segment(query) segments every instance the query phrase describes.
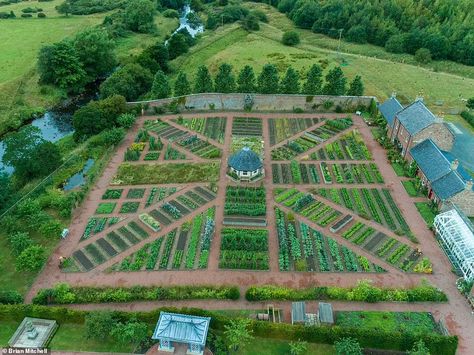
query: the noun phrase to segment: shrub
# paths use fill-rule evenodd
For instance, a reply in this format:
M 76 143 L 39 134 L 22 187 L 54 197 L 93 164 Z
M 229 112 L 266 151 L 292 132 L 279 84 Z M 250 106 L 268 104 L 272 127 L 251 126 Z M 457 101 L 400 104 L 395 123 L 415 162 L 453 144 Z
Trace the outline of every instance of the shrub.
M 14 290 L 0 290 L 0 304 L 19 304 L 23 302 L 23 298 L 21 294 Z
M 38 18 L 46 18 L 46 14 L 42 13 L 44 12 L 39 12 L 37 15 Z
M 16 261 L 16 267 L 17 271 L 36 271 L 42 268 L 47 258 L 45 254 L 45 250 L 44 247 L 37 245 L 32 245 L 24 250 L 18 257 Z
M 293 46 L 299 44 L 300 42 L 299 34 L 295 31 L 285 31 L 282 37 L 282 42 L 284 45 Z
M 100 340 L 107 338 L 110 334 L 116 323 L 117 323 L 113 316 L 112 312 L 108 311 L 102 311 L 100 312 L 95 312 L 87 314 L 85 320 L 86 334 L 87 338 L 99 339 Z
M 415 52 L 415 56 L 414 57 L 417 62 L 424 64 L 431 62 L 431 58 L 432 59 L 430 50 L 426 48 L 420 48 Z
M 61 284 L 53 289 L 41 289 L 33 300 L 33 304 L 65 304 L 72 303 L 71 299 L 74 297 L 73 303 L 90 303 L 113 302 L 126 302 L 140 300 L 173 300 L 196 299 L 227 299 L 236 300 L 240 298 L 240 293 L 238 287 L 218 286 L 185 286 L 163 287 L 144 287 L 138 286 L 127 288 L 105 288 L 83 287 L 70 287 L 66 284 Z
M 31 18 L 32 16 L 32 14 L 28 13 L 25 13 L 21 14 L 21 17 L 24 18 Z
M 164 11 L 163 10 L 162 14 L 164 17 L 169 18 L 179 18 L 179 12 L 173 9 L 168 9 Z
M 24 232 L 18 232 L 8 237 L 12 249 L 12 253 L 16 256 L 20 255 L 23 251 L 32 245 L 33 245 L 33 241 L 30 237 L 28 233 Z
M 126 114 L 121 114 L 117 119 L 117 123 L 122 127 L 126 128 L 127 129 L 131 128 L 135 122 L 136 117 L 132 114 L 130 114 L 124 113 Z

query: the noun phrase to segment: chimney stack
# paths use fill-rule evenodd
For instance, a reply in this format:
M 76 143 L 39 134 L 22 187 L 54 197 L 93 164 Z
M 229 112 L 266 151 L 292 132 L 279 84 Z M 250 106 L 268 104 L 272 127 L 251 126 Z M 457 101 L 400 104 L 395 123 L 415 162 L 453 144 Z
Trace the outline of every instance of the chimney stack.
M 451 168 L 454 172 L 455 171 L 458 169 L 459 163 L 458 159 L 456 159 L 452 161 L 451 164 Z
M 424 100 L 423 96 L 419 95 L 420 96 L 416 96 L 415 101 L 425 102 L 424 101 Z
M 392 98 L 396 98 L 397 94 L 396 92 L 392 92 L 391 97 Z
M 473 189 L 473 181 L 474 180 L 470 179 L 466 181 L 466 184 L 465 189 L 468 191 Z

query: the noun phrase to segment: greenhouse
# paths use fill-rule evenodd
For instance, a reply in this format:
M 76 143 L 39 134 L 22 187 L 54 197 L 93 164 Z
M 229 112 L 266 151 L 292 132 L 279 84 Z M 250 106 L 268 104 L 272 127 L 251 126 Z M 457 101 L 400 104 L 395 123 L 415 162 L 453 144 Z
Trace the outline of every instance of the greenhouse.
M 460 271 L 466 280 L 474 280 L 474 227 L 467 217 L 456 207 L 446 212 L 440 214 L 435 217 L 434 226 L 437 236 L 441 242 L 446 253 L 456 269 Z

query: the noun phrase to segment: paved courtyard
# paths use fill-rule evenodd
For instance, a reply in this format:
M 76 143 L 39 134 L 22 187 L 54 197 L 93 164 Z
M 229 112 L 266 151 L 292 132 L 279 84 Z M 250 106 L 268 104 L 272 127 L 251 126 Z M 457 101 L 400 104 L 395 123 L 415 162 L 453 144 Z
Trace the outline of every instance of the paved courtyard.
M 334 302 L 334 310 L 367 309 L 431 311 L 437 319 L 444 319 L 449 331 L 460 336 L 459 352 L 465 354 L 474 348 L 474 338 L 471 333 L 473 319 L 470 308 L 455 288 L 456 277 L 451 271 L 451 266 L 413 204 L 421 198 L 410 198 L 386 158 L 385 151 L 373 138 L 369 128 L 359 116 L 352 116 L 352 126 L 331 132 L 327 120 L 346 118 L 347 114 L 274 114 L 215 112 L 204 114 L 184 114 L 183 118 L 222 117 L 225 123 L 222 133 L 212 138 L 204 131 L 191 130 L 178 121 L 178 116 L 140 116 L 86 200 L 75 212 L 69 236 L 61 242 L 28 294 L 27 300 L 31 300 L 40 288 L 50 287 L 59 282 L 67 282 L 74 286 L 193 285 L 239 285 L 243 293 L 251 285 L 277 284 L 291 287 L 326 286 L 353 286 L 360 279 L 372 279 L 377 286 L 392 287 L 412 287 L 425 279 L 443 290 L 449 297 L 448 304 L 352 303 Z M 263 140 L 262 154 L 265 171 L 263 180 L 252 185 L 265 187 L 266 228 L 247 226 L 224 226 L 227 191 L 230 186 L 239 186 L 227 177 L 227 161 L 237 140 L 243 135 L 233 123 L 236 117 L 261 118 L 261 128 L 257 127 L 252 141 Z M 114 179 L 128 149 L 134 144 L 146 121 L 158 119 L 166 124 L 165 130 L 160 131 L 159 125 L 149 126 L 149 135 L 162 141 L 163 147 L 153 154 L 147 141 L 138 161 L 126 162 L 131 165 L 154 165 L 220 163 L 216 183 L 201 182 L 179 183 L 173 182 L 127 185 Z M 268 231 L 267 266 L 264 262 L 252 264 L 254 270 L 227 268 L 221 249 L 224 228 Z M 241 301 L 200 301 L 166 302 L 166 305 L 193 306 L 211 309 L 238 308 L 257 308 L 263 305 Z M 334 147 L 349 144 L 354 129 L 369 152 L 365 157 L 344 153 L 331 159 Z M 298 247 L 302 257 L 297 257 L 292 249 L 287 264 L 281 261 L 285 254 L 277 224 L 295 235 L 287 249 Z M 286 135 L 275 133 L 275 118 L 306 120 L 304 129 L 286 129 Z M 287 148 L 290 142 L 308 142 L 303 138 L 315 136 L 322 141 L 297 154 Z M 214 220 L 213 238 L 209 250 L 201 249 L 206 220 Z M 161 302 L 141 302 L 133 304 L 112 305 L 117 309 L 135 310 L 156 308 Z M 60 256 L 71 258 L 78 272 L 64 272 L 57 266 Z M 140 214 L 150 215 L 161 223 L 157 233 L 139 219 Z M 416 272 L 416 266 L 424 257 L 432 263 L 433 274 Z M 137 254 L 142 253 L 149 262 L 152 247 L 157 248 L 156 260 L 149 265 L 138 262 Z M 192 150 L 184 143 L 191 135 L 204 147 L 199 150 Z M 346 215 L 352 216 L 350 223 L 335 232 L 333 227 Z M 312 201 L 302 209 L 294 203 L 310 193 Z M 123 190 L 111 199 L 104 199 L 109 190 Z M 170 215 L 169 205 L 180 207 L 180 213 Z M 80 308 L 103 308 L 111 305 L 81 305 Z M 195 248 L 192 243 L 194 225 L 198 242 Z M 418 244 L 409 239 L 408 230 L 417 238 Z M 288 313 L 289 302 L 278 304 Z M 292 166 L 299 166 L 300 172 L 291 171 Z M 99 215 L 100 205 L 109 203 Z M 144 160 L 148 152 L 154 160 Z M 219 150 L 220 158 L 211 158 Z M 358 194 L 363 202 L 358 205 Z M 162 132 L 175 132 L 171 136 Z

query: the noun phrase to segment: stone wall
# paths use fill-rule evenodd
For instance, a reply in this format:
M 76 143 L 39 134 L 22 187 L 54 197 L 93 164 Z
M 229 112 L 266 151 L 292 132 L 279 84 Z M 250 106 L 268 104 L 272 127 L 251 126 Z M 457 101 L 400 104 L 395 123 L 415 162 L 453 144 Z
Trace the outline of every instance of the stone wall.
M 153 107 L 168 106 L 177 104 L 180 111 L 210 111 L 214 110 L 219 111 L 238 111 L 245 110 L 249 105 L 252 111 L 285 111 L 292 112 L 302 110 L 306 112 L 332 112 L 336 111 L 345 112 L 354 112 L 358 109 L 364 108 L 369 106 L 372 100 L 376 100 L 376 97 L 366 96 L 317 96 L 295 95 L 274 95 L 252 94 L 240 94 L 236 93 L 228 94 L 209 93 L 207 94 L 194 94 L 182 97 L 136 102 L 129 102 L 128 105 L 147 105 L 149 113 L 153 113 Z
M 436 145 L 442 150 L 447 151 L 451 151 L 455 138 L 454 134 L 451 131 L 444 123 L 433 123 L 433 124 L 424 129 L 415 136 L 413 146 L 423 141 L 428 138 L 431 138 Z

